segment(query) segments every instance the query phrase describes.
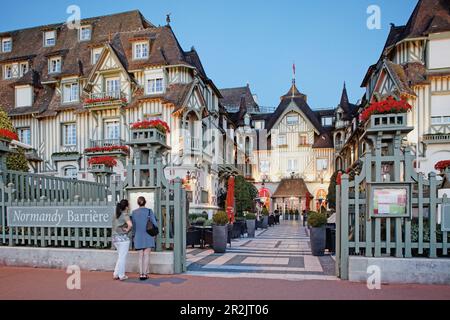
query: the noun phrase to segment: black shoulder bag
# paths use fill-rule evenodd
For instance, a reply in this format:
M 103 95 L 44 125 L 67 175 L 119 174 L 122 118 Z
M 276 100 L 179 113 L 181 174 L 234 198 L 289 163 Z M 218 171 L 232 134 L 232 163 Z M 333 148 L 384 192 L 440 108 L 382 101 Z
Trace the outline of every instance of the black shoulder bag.
M 149 208 L 149 213 L 146 228 L 147 233 L 152 237 L 156 237 L 159 233 L 159 230 L 157 226 L 152 223 L 150 216 L 151 216 L 151 212 Z

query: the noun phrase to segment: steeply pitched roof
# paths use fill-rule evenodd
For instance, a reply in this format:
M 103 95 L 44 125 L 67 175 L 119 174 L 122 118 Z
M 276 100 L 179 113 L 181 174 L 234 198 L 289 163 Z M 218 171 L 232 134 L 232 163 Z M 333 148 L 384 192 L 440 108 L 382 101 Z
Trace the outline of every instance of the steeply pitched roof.
M 76 76 L 87 77 L 93 69 L 91 53 L 91 48 L 107 46 L 112 50 L 126 70 L 130 71 L 150 66 L 181 65 L 196 69 L 204 81 L 212 84 L 212 80 L 208 79 L 197 52 L 193 49 L 188 52 L 184 52 L 170 26 L 156 27 L 145 19 L 139 11 L 133 11 L 85 19 L 80 22 L 84 25 L 88 24 L 92 26 L 91 41 L 78 41 L 78 31 L 69 29 L 67 25 L 62 23 L 0 33 L 4 36 L 10 36 L 13 40 L 13 50 L 9 53 L 0 53 L 0 63 L 8 61 L 28 61 L 30 68 L 34 73 L 20 79 L 8 80 L 0 79 L 0 105 L 7 110 L 11 110 L 11 115 L 21 113 L 38 110 L 41 116 L 52 115 L 60 108 L 67 108 L 60 105 L 57 95 L 51 97 L 47 96 L 50 89 L 35 90 L 37 97 L 32 108 L 18 110 L 14 110 L 14 88 L 10 86 L 15 82 L 33 84 L 36 88 L 42 88 L 41 83 L 47 83 L 55 81 L 67 76 Z M 149 40 L 149 59 L 133 60 L 133 42 L 143 40 Z M 48 74 L 48 59 L 53 56 L 62 56 L 61 72 L 57 74 Z M 44 30 L 56 30 L 56 45 L 52 47 L 44 47 L 42 38 Z M 48 103 L 42 104 L 38 96 L 45 96 Z M 172 91 L 169 87 L 168 94 L 168 99 L 173 98 Z M 45 106 L 51 106 L 50 110 L 46 112 Z M 83 105 L 79 104 L 78 108 L 82 109 Z M 56 93 L 53 87 L 50 92 Z M 70 108 L 76 106 L 71 104 Z M 216 93 L 220 96 L 220 91 Z
M 274 113 L 270 117 L 267 124 L 267 130 L 270 131 L 289 106 L 294 103 L 296 107 L 300 109 L 317 131 L 322 132 L 323 129 L 319 120 L 315 112 L 313 112 L 307 103 L 306 96 L 299 91 L 294 82 L 291 87 L 288 93 L 281 97 L 281 101 L 278 107 Z
M 343 90 L 341 96 L 340 102 L 338 106 L 339 107 L 341 107 L 344 112 L 343 119 L 346 120 L 351 120 L 354 116 L 357 109 L 356 105 L 350 103 L 349 100 L 345 82 L 344 81 L 344 85 Z
M 315 141 L 312 147 L 313 149 L 332 148 L 334 147 L 333 139 L 331 137 L 330 132 L 324 131 L 325 132 L 319 135 L 320 136 L 315 136 Z
M 219 89 L 223 97 L 220 101 L 223 106 L 228 107 L 239 107 L 241 103 L 241 98 L 244 97 L 245 101 L 246 108 L 254 108 L 258 106 L 254 99 L 249 85 L 242 87 Z
M 308 194 L 312 198 L 313 196 L 309 191 L 304 180 L 305 179 L 283 179 L 279 184 L 275 192 L 272 197 L 275 198 L 288 198 L 292 197 L 299 198 L 305 198 Z

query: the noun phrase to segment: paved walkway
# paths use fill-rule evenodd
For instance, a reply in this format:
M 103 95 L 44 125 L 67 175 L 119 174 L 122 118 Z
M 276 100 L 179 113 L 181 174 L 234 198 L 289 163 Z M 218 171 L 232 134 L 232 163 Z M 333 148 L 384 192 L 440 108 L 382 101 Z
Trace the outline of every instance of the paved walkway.
M 213 250 L 188 249 L 188 275 L 215 277 L 280 279 L 287 280 L 338 280 L 335 276 L 335 265 L 334 260 L 331 256 L 315 257 L 311 255 L 309 240 L 307 229 L 301 226 L 300 222 L 292 221 L 282 221 L 281 224 L 262 231 L 258 231 L 255 239 L 244 238 L 233 241 L 225 254 L 214 254 Z

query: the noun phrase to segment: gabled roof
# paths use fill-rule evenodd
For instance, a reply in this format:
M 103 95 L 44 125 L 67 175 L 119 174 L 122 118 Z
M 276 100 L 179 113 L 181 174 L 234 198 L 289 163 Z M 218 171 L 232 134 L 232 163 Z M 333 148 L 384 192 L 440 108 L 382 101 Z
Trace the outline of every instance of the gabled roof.
M 254 108 L 258 106 L 254 99 L 249 85 L 242 87 L 219 89 L 223 97 L 220 101 L 223 106 L 228 107 L 240 107 L 241 102 L 241 98 L 244 97 L 245 101 L 246 108 Z
M 318 132 L 322 132 L 323 129 L 319 120 L 315 112 L 313 112 L 307 103 L 306 99 L 306 95 L 302 94 L 295 85 L 294 81 L 289 92 L 281 97 L 281 101 L 278 107 L 275 112 L 271 115 L 269 120 L 267 124 L 267 130 L 270 131 L 289 106 L 293 103 L 306 117 L 311 123 Z
M 279 184 L 275 192 L 272 197 L 275 198 L 288 198 L 292 197 L 299 198 L 306 198 L 308 194 L 312 200 L 313 196 L 309 191 L 304 180 L 305 179 L 291 179 L 283 179 Z

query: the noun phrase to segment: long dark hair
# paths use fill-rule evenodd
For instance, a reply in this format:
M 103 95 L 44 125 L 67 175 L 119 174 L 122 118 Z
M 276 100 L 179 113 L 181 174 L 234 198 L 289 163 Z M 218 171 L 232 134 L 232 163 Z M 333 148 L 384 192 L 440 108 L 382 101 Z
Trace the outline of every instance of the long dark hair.
M 121 216 L 123 211 L 125 211 L 129 206 L 129 204 L 128 200 L 124 199 L 123 198 L 116 206 L 116 217 L 117 219 Z

